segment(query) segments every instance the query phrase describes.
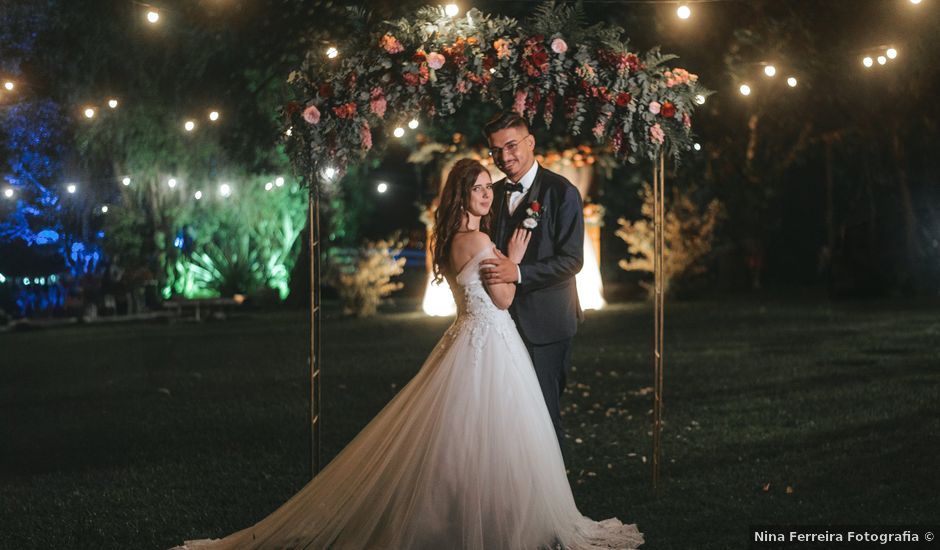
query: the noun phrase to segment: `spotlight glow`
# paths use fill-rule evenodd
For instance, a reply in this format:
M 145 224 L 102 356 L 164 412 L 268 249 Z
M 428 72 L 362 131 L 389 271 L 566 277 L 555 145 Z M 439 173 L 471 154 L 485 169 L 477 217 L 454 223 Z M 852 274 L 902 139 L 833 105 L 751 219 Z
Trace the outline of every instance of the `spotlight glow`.
M 921 0 L 910 0 L 910 3 L 916 5 L 921 3 Z
M 4 196 L 9 199 L 13 197 L 14 193 L 14 192 L 12 188 L 8 188 L 4 190 Z
M 694 143 L 693 145 L 693 149 L 696 151 L 700 151 L 702 147 L 700 143 Z
M 691 14 L 691 9 L 686 5 L 680 5 L 677 9 L 677 16 L 681 19 L 685 20 L 690 18 Z
M 768 65 L 764 67 L 764 74 L 769 77 L 774 77 L 776 74 L 776 70 L 775 66 L 771 65 Z
M 745 96 L 746 96 L 750 95 L 751 91 L 751 90 L 750 86 L 746 84 L 742 84 L 739 89 L 740 93 Z
M 336 174 L 336 170 L 332 167 L 327 167 L 324 171 L 324 176 L 328 179 L 332 179 Z
M 149 10 L 146 15 L 147 21 L 152 24 L 156 24 L 160 19 L 160 14 L 153 10 Z
M 77 185 L 75 184 L 68 184 L 66 189 L 69 194 L 75 194 L 77 190 Z
M 274 187 L 274 186 L 273 182 L 267 182 L 264 187 L 265 191 L 271 191 Z
M 93 119 L 96 114 L 96 112 L 94 108 L 89 107 L 84 110 L 84 116 L 89 119 Z
M 5 81 L 3 87 L 8 91 L 13 91 L 15 86 L 13 82 L 11 81 Z
M 326 52 L 327 57 L 331 59 L 335 59 L 339 54 L 338 50 L 334 47 L 329 47 Z
M 198 201 L 199 199 L 200 201 L 203 196 L 203 195 L 202 191 L 196 191 L 194 194 L 194 199 Z
M 105 205 L 101 207 L 101 212 L 104 213 L 108 213 L 109 209 L 110 208 L 106 205 Z
M 446 15 L 450 17 L 456 17 L 459 13 L 459 7 L 455 4 L 451 3 L 446 5 L 445 10 Z
M 227 197 L 231 195 L 232 191 L 231 187 L 228 183 L 224 183 L 220 185 L 219 190 L 220 194 L 224 197 Z
M 706 96 L 700 94 L 695 96 L 695 102 L 700 105 L 701 105 L 705 104 L 706 100 Z

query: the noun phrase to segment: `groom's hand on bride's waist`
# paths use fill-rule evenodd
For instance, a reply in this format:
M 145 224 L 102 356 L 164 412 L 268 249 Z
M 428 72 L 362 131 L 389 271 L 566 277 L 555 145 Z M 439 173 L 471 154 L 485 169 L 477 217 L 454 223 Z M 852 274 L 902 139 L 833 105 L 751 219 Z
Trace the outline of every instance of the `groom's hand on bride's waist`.
M 515 283 L 519 283 L 521 278 L 521 273 L 517 264 L 504 255 L 501 251 L 497 250 L 497 257 L 485 259 L 481 263 L 481 276 L 487 284 Z

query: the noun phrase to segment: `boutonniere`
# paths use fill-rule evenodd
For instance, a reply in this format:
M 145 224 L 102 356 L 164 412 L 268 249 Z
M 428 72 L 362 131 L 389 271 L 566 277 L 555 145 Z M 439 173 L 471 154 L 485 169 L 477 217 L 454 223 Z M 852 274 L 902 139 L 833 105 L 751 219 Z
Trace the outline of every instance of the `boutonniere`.
M 532 201 L 526 211 L 527 217 L 523 220 L 522 225 L 525 228 L 531 230 L 537 227 L 540 217 L 541 204 L 537 201 Z

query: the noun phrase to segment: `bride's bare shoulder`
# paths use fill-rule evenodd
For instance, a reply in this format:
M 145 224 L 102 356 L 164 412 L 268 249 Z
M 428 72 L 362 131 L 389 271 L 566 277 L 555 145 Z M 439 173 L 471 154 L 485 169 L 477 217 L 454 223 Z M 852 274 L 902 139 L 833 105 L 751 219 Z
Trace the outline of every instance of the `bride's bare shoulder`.
M 480 231 L 460 233 L 454 236 L 451 246 L 451 253 L 452 265 L 457 266 L 462 266 L 468 261 L 472 259 L 483 250 L 493 246 L 489 236 Z

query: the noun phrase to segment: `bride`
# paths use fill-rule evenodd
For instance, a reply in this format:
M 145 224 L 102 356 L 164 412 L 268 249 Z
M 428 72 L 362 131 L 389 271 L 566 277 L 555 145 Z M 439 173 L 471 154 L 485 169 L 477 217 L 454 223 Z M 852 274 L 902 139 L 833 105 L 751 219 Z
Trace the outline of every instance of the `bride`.
M 513 284 L 484 285 L 479 274 L 479 262 L 497 254 L 486 232 L 493 195 L 491 178 L 482 164 L 466 158 L 455 165 L 447 178 L 436 215 L 433 257 L 436 280 L 447 279 L 458 305 L 458 316 L 431 353 L 418 373 L 325 469 L 282 506 L 255 525 L 221 539 L 190 541 L 178 549 L 326 549 L 529 550 L 564 548 L 572 550 L 633 549 L 644 540 L 635 525 L 625 525 L 615 518 L 596 523 L 580 514 L 574 502 L 556 435 L 527 350 L 507 310 L 516 292 Z M 520 228 L 511 238 L 508 257 L 519 263 L 529 241 L 529 231 Z

